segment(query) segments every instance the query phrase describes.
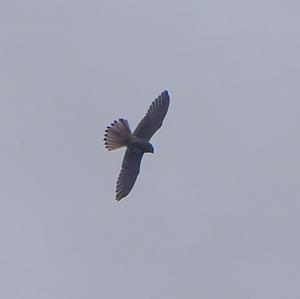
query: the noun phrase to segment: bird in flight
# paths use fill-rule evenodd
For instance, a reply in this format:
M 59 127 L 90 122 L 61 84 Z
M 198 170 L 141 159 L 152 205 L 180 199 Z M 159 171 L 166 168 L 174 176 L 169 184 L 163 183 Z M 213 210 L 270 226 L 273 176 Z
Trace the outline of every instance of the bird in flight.
M 132 133 L 127 120 L 121 118 L 117 121 L 116 119 L 105 131 L 105 146 L 109 151 L 112 150 L 123 147 L 127 147 L 123 160 L 120 173 L 117 181 L 116 192 L 116 200 L 119 201 L 130 193 L 134 185 L 140 170 L 141 161 L 144 153 L 154 153 L 154 149 L 152 145 L 149 141 L 156 131 L 160 128 L 168 110 L 170 99 L 167 91 L 163 91 L 152 103 L 143 119 L 139 123 L 135 130 Z

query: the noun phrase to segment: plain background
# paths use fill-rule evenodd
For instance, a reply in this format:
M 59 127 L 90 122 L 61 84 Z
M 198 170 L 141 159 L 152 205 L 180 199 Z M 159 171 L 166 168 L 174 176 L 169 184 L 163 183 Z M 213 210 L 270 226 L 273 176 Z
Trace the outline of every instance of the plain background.
M 256 298 L 300 298 L 299 178 L 300 174 L 300 82 L 300 1 L 233 1 L 133 1 L 76 1 L 1 1 L 0 18 L 0 152 L 0 299 L 97 298 L 112 299 L 159 298 L 164 299 L 193 298 Z M 144 115 L 151 103 L 165 89 L 169 89 L 171 104 L 162 129 L 152 138 L 155 155 L 145 155 L 137 182 L 131 194 L 119 203 L 114 200 L 114 192 L 124 150 L 106 152 L 102 141 L 104 129 L 113 120 L 119 117 L 128 118 L 132 129 Z

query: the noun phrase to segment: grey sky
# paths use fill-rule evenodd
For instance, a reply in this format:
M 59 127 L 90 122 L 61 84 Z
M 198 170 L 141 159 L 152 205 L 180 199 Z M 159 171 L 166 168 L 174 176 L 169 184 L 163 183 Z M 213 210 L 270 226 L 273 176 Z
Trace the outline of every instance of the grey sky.
M 300 5 L 297 1 L 96 1 L 2 1 L 0 12 L 0 102 L 0 165 L 0 299 L 62 299 L 101 298 L 108 299 L 251 298 L 300 299 L 300 240 L 299 236 L 300 118 Z M 171 102 L 163 127 L 152 139 L 156 154 L 145 156 L 137 183 L 129 196 L 119 203 L 114 200 L 114 190 L 124 150 L 106 152 L 101 140 L 105 126 L 118 117 L 126 117 L 133 129 L 154 99 L 164 88 L 169 90 Z

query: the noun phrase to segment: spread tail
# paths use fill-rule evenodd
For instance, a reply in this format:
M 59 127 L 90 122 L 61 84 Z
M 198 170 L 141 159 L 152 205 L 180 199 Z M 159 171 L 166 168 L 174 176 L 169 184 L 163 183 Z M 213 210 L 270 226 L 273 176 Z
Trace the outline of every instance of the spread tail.
M 120 118 L 117 122 L 116 119 L 105 131 L 105 137 L 104 139 L 106 148 L 109 150 L 113 150 L 127 145 L 131 135 L 131 131 L 127 120 L 123 119 Z

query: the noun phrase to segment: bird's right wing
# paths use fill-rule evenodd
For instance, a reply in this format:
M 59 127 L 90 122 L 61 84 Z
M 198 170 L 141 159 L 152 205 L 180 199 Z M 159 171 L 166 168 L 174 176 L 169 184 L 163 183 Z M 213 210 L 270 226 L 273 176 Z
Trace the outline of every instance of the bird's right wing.
M 148 110 L 147 113 L 138 125 L 133 134 L 139 137 L 144 138 L 149 141 L 156 131 L 160 128 L 168 110 L 169 105 L 170 101 L 169 96 L 167 91 L 163 91 L 158 97 L 158 98 L 153 101 Z
M 143 156 L 143 152 L 133 150 L 130 146 L 126 151 L 123 160 L 120 174 L 119 175 L 117 182 L 116 193 L 116 200 L 118 201 L 127 196 L 132 189 L 139 173 L 140 168 L 141 160 Z

